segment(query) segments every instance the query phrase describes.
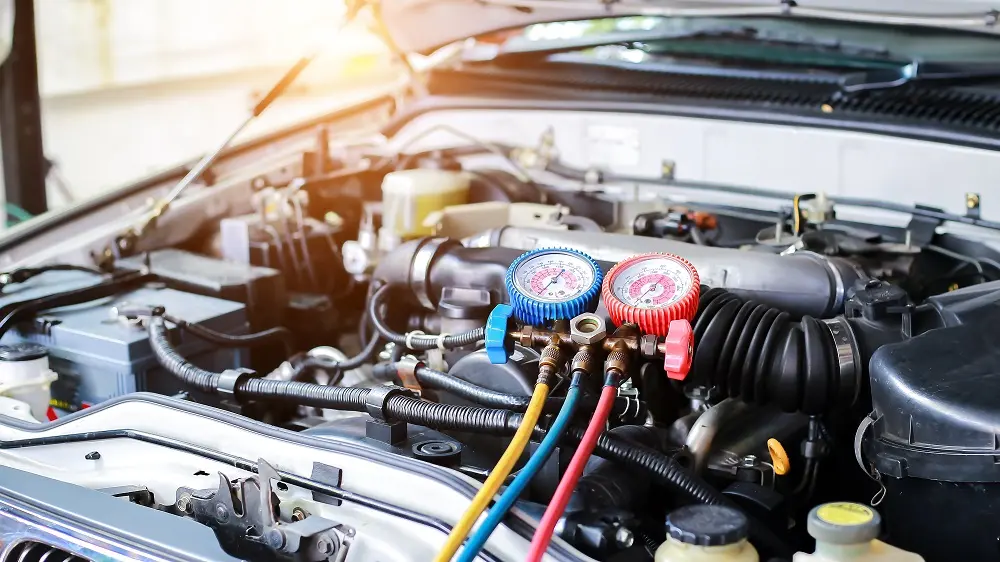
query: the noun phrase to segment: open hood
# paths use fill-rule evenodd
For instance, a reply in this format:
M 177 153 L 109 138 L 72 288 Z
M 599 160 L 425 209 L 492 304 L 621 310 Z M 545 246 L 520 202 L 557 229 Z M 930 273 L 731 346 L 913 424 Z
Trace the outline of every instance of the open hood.
M 998 5 L 992 0 L 882 0 L 876 3 L 865 0 L 747 0 L 737 3 L 724 0 L 650 0 L 646 1 L 568 0 L 381 0 L 380 9 L 384 23 L 397 47 L 406 52 L 427 52 L 450 43 L 496 31 L 539 23 L 635 15 L 660 16 L 778 16 L 805 17 L 897 25 L 918 25 L 962 29 L 986 33 L 1000 33 Z

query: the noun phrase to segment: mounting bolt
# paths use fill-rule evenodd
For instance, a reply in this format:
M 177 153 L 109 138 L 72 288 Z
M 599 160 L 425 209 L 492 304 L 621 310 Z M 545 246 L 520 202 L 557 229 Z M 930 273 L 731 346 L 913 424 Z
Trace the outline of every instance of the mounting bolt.
M 93 451 L 91 452 L 86 454 L 85 457 L 86 460 L 90 460 L 95 461 L 101 459 L 101 454 L 97 451 Z
M 293 521 L 300 521 L 306 518 L 308 515 L 301 507 L 297 507 L 292 510 L 291 517 Z
M 282 549 L 285 545 L 286 539 L 284 533 L 279 529 L 271 529 L 266 534 L 265 538 L 268 546 L 276 550 Z
M 746 455 L 741 459 L 740 466 L 744 468 L 757 468 L 759 461 L 755 455 Z
M 624 527 L 619 527 L 616 531 L 615 536 L 615 540 L 618 547 L 623 549 L 630 548 L 634 543 L 634 534 L 628 529 Z
M 327 555 L 332 554 L 333 550 L 333 545 L 326 537 L 322 537 L 317 540 L 316 545 L 316 550 L 322 554 Z
M 215 506 L 215 517 L 221 524 L 227 521 L 229 517 L 229 513 L 226 507 L 220 503 Z
M 182 494 L 178 499 L 175 505 L 177 509 L 183 513 L 188 513 L 190 508 L 191 498 L 190 494 Z

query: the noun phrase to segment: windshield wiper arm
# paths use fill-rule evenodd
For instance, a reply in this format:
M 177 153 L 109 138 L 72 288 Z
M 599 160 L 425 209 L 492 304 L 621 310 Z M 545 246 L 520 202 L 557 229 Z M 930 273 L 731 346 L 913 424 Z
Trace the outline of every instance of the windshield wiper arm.
M 666 32 L 662 30 L 644 30 L 614 31 L 596 35 L 565 39 L 541 40 L 530 40 L 518 37 L 510 40 L 496 53 L 496 57 L 531 55 L 537 57 L 620 44 L 629 45 L 662 43 L 668 46 L 672 42 L 691 42 L 719 40 L 801 48 L 872 58 L 886 58 L 889 54 L 888 48 L 878 45 L 855 44 L 835 39 L 812 38 L 795 34 L 774 33 L 751 26 L 727 26 L 680 32 Z
M 849 93 L 896 88 L 915 83 L 933 83 L 941 85 L 954 84 L 984 80 L 1000 79 L 1000 63 L 955 64 L 912 61 L 896 67 L 872 69 L 845 75 L 840 80 L 840 90 Z

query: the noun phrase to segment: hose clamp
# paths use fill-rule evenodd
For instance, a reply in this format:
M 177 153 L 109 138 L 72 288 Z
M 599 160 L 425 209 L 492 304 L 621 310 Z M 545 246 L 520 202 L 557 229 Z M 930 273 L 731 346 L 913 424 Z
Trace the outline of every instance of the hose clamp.
M 851 405 L 857 402 L 862 384 L 862 370 L 857 342 L 853 330 L 845 317 L 839 316 L 835 318 L 821 320 L 829 330 L 836 349 L 840 381 L 854 380 L 854 390 Z
M 416 376 L 415 371 L 425 366 L 425 364 L 412 355 L 406 355 L 399 360 L 396 365 L 396 372 L 402 383 L 405 388 L 413 393 L 417 396 L 421 396 L 422 389 Z
M 407 349 L 414 349 L 412 338 L 416 336 L 422 336 L 426 335 L 423 331 L 419 330 L 413 330 L 405 334 L 404 344 Z
M 256 372 L 252 370 L 243 368 L 237 369 L 228 369 L 222 372 L 219 377 L 217 387 L 217 392 L 225 397 L 234 397 L 236 388 L 244 381 L 257 376 Z
M 435 310 L 434 303 L 429 293 L 430 277 L 430 268 L 434 258 L 440 248 L 451 239 L 441 237 L 429 239 L 419 247 L 412 258 L 410 276 L 410 287 L 415 296 L 422 306 L 430 310 Z
M 366 412 L 373 418 L 379 421 L 385 422 L 389 421 L 386 414 L 385 409 L 387 403 L 390 398 L 397 395 L 413 396 L 406 388 L 394 385 L 380 385 L 371 387 L 365 399 Z

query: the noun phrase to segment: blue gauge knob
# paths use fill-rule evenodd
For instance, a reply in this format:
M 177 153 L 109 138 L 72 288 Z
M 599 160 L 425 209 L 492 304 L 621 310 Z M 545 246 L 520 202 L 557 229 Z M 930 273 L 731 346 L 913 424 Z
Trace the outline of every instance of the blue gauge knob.
M 589 310 L 598 297 L 603 277 L 603 273 L 596 261 L 587 255 L 574 249 L 550 248 L 532 250 L 518 257 L 507 270 L 505 285 L 515 316 L 524 323 L 532 325 L 544 325 L 546 321 L 569 319 Z
M 513 308 L 506 304 L 498 304 L 490 313 L 487 320 L 485 330 L 485 348 L 490 364 L 505 364 L 514 349 L 514 340 L 508 335 L 513 326 L 512 318 Z

